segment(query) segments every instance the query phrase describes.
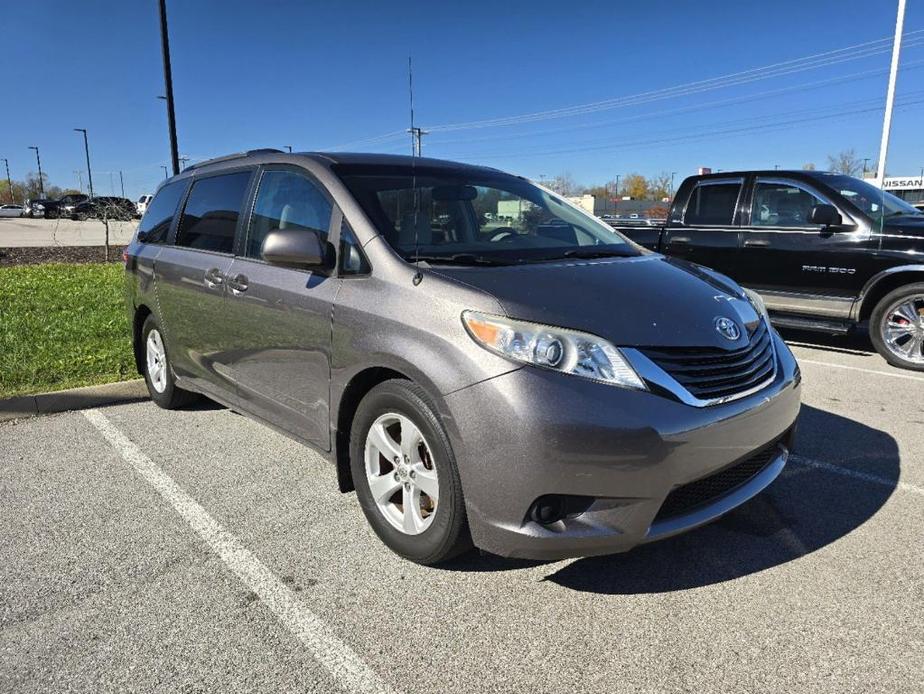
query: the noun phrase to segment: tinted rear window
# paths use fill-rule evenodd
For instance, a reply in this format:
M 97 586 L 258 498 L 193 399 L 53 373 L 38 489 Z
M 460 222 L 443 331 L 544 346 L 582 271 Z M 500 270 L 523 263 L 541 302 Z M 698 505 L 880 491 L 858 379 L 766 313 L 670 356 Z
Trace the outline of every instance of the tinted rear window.
M 147 233 L 146 243 L 161 243 L 165 241 L 179 202 L 186 187 L 186 181 L 177 181 L 166 185 L 160 189 L 147 209 L 139 225 L 138 231 Z
M 199 179 L 193 185 L 178 229 L 176 245 L 223 253 L 231 253 L 233 249 L 235 231 L 246 189 L 250 179 L 251 173 L 247 171 Z
M 729 225 L 733 223 L 736 205 L 741 187 L 741 183 L 737 182 L 710 184 L 699 184 L 694 188 L 685 212 L 684 223 L 688 225 Z

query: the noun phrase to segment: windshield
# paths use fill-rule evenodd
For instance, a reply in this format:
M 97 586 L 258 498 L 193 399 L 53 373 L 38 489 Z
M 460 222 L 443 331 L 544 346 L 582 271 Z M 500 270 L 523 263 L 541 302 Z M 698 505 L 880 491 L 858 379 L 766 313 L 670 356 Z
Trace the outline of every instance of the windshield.
M 902 216 L 922 215 L 916 208 L 897 197 L 865 181 L 844 175 L 826 175 L 822 180 L 827 185 L 839 193 L 870 217 L 877 223 L 882 223 L 884 219 Z
M 506 174 L 462 169 L 455 170 L 420 166 L 413 173 L 410 166 L 348 165 L 335 168 L 344 183 L 393 249 L 405 259 L 412 260 L 416 257 L 434 263 L 475 264 L 506 264 L 541 261 L 572 257 L 636 256 L 641 250 L 610 227 L 551 192 L 520 178 Z

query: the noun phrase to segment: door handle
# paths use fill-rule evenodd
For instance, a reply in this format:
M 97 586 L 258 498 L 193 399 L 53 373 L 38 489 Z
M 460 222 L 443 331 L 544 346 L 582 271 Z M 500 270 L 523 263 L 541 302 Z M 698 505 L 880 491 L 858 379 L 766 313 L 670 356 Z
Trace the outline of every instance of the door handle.
M 223 284 L 224 280 L 223 276 L 218 268 L 211 268 L 204 273 L 204 282 L 208 288 L 215 288 Z
M 669 238 L 669 243 L 672 244 L 682 245 L 686 245 L 690 244 L 692 240 L 691 237 L 683 236 L 674 236 Z
M 245 292 L 248 287 L 248 278 L 242 274 L 236 274 L 233 278 L 229 278 L 227 283 L 232 292 L 236 295 Z
M 768 240 L 761 240 L 749 239 L 745 240 L 743 245 L 746 247 L 766 247 L 770 245 Z

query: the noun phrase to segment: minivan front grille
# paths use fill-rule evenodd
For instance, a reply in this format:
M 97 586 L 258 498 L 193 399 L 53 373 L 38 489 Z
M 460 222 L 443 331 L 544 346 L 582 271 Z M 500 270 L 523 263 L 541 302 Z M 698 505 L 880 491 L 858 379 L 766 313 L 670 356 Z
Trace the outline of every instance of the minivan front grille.
M 752 390 L 773 377 L 775 373 L 775 359 L 771 332 L 765 321 L 761 320 L 751 337 L 747 347 L 731 351 L 708 347 L 698 348 L 646 348 L 641 350 L 644 354 L 685 388 L 692 395 L 702 400 L 724 399 Z
M 756 453 L 745 459 L 708 476 L 678 487 L 669 493 L 655 518 L 654 523 L 685 514 L 720 499 L 749 481 L 768 466 L 781 452 L 779 442 L 775 441 Z

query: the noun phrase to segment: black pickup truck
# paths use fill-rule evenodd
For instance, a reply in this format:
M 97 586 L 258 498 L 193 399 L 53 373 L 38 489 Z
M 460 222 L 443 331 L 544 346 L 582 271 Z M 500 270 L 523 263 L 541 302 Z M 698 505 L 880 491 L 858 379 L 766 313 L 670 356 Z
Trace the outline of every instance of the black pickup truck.
M 924 215 L 914 207 L 868 183 L 849 176 L 829 172 L 772 170 L 717 173 L 687 178 L 677 192 L 664 226 L 613 226 L 630 238 L 650 249 L 718 270 L 759 293 L 777 326 L 842 333 L 859 326 L 867 327 L 876 350 L 893 365 L 924 372 Z

